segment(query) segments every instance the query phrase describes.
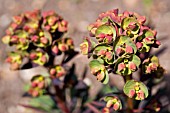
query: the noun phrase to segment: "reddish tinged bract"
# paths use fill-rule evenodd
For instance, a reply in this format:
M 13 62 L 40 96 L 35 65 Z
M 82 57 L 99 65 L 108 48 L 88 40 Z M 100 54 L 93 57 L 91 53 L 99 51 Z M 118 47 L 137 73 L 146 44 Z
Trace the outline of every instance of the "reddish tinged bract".
M 133 71 L 137 70 L 136 69 L 136 64 L 133 62 L 129 62 L 129 69 Z
M 126 53 L 131 53 L 129 54 L 133 53 L 133 48 L 130 46 L 126 46 Z
M 126 66 L 124 63 L 120 63 L 118 66 L 118 71 L 122 71 Z
M 129 97 L 132 98 L 135 96 L 135 90 L 133 89 L 131 89 L 129 93 Z

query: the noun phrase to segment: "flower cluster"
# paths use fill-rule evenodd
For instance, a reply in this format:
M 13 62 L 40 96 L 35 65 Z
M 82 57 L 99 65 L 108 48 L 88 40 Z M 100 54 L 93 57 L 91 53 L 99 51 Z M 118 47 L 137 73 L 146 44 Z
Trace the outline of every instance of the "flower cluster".
M 63 20 L 63 18 L 55 13 L 54 11 L 46 11 L 48 12 L 43 12 L 42 16 L 43 18 L 43 25 L 42 23 L 43 28 L 47 30 L 48 31 L 52 32 L 52 33 L 56 32 L 57 28 L 59 32 L 66 32 L 67 30 L 67 25 L 68 25 L 67 21 Z
M 131 98 L 135 96 L 136 93 L 136 100 L 143 100 L 144 98 L 144 93 L 139 86 L 139 83 L 137 81 L 135 85 L 133 90 L 132 88 L 129 93 L 129 97 L 131 97 Z
M 6 62 L 10 63 L 11 65 L 11 69 L 18 69 L 22 63 L 22 58 L 23 58 L 21 54 L 17 52 L 13 52 L 9 53 L 9 54 L 7 58 L 6 57 Z
M 116 70 L 117 68 L 116 73 L 123 75 L 129 75 L 133 73 L 133 72 L 137 70 L 137 68 L 140 64 L 140 60 L 139 57 L 135 56 L 137 55 L 132 55 L 131 57 L 127 58 L 121 58 L 119 59 L 119 63 L 116 64 Z
M 58 78 L 64 76 L 66 73 L 65 69 L 61 66 L 59 65 L 58 65 L 54 66 L 54 67 L 50 69 L 50 74 L 52 78 Z
M 108 73 L 105 67 L 102 63 L 97 60 L 92 60 L 94 61 L 91 61 L 89 65 L 90 65 L 91 71 L 91 73 L 97 77 L 97 80 L 105 84 L 108 82 L 109 78 L 108 77 Z
M 39 65 L 43 65 L 49 61 L 49 55 L 45 52 L 39 49 L 35 50 L 34 50 L 30 52 L 29 57 L 32 61 L 34 63 Z
M 118 74 L 125 75 L 130 75 L 135 71 L 136 71 L 141 63 L 141 61 L 138 54 L 142 53 L 149 52 L 151 47 L 157 47 L 161 44 L 160 43 L 156 38 L 156 31 L 149 28 L 148 26 L 144 25 L 146 18 L 143 16 L 141 16 L 136 13 L 128 12 L 126 11 L 121 14 L 118 14 L 118 10 L 116 9 L 114 10 L 108 11 L 104 13 L 100 14 L 96 22 L 88 26 L 88 29 L 90 33 L 90 36 L 95 37 L 97 41 L 97 43 L 93 41 L 89 38 L 85 38 L 83 43 L 80 46 L 82 53 L 86 55 L 93 56 L 93 59 L 96 59 L 100 61 L 105 67 L 107 71 L 111 66 L 113 71 Z
M 6 31 L 6 35 L 2 38 L 2 42 L 10 46 L 14 46 L 13 51 L 8 54 L 6 61 L 11 64 L 11 70 L 17 70 L 33 68 L 35 66 L 40 66 L 45 71 L 37 72 L 42 74 L 30 75 L 33 76 L 29 84 L 27 84 L 24 88 L 30 96 L 35 97 L 30 100 L 27 106 L 29 107 L 38 109 L 45 112 L 52 111 L 58 111 L 65 112 L 69 113 L 73 111 L 77 111 L 77 107 L 81 100 L 80 109 L 78 111 L 81 112 L 85 111 L 89 108 L 84 104 L 88 103 L 89 97 L 89 81 L 86 76 L 86 67 L 82 76 L 82 77 L 76 75 L 75 71 L 76 65 L 72 61 L 71 65 L 69 61 L 73 59 L 78 53 L 77 51 L 74 51 L 74 44 L 72 38 L 68 37 L 63 38 L 65 32 L 67 32 L 67 22 L 61 17 L 53 11 L 41 12 L 37 10 L 30 12 L 26 12 L 14 17 L 12 23 Z M 66 64 L 69 62 L 69 65 Z
M 53 53 L 57 55 L 57 54 L 61 54 L 62 52 L 66 52 L 67 53 L 72 50 L 74 49 L 74 47 L 73 40 L 70 38 L 63 38 L 65 39 L 58 40 L 54 42 L 53 43 L 52 48 L 51 49 Z
M 67 21 L 66 21 L 60 16 L 53 11 L 40 12 L 39 10 L 35 10 L 31 12 L 26 12 L 14 17 L 12 22 L 6 31 L 6 35 L 2 38 L 3 43 L 7 44 L 11 46 L 15 46 L 16 50 L 15 50 L 9 54 L 7 59 L 6 60 L 7 62 L 11 64 L 11 69 L 16 70 L 22 68 L 23 63 L 23 59 L 26 58 L 32 63 L 38 65 L 45 65 L 49 63 L 49 59 L 53 54 L 53 56 L 61 54 L 62 52 L 67 53 L 70 51 L 73 51 L 74 47 L 72 38 L 62 38 L 62 36 L 66 31 L 67 33 Z
M 165 70 L 161 67 L 159 63 L 159 59 L 155 56 L 152 56 L 148 58 L 143 61 L 142 66 L 143 72 L 146 74 L 151 74 L 154 76 L 152 77 L 158 78 L 162 77 L 165 72 Z
M 31 86 L 28 92 L 28 93 L 34 97 L 36 97 L 43 94 L 44 92 L 44 90 L 46 86 L 44 85 L 46 85 L 45 82 L 45 78 L 41 75 L 37 75 L 33 77 L 31 81 Z
M 113 96 L 108 96 L 104 98 L 104 102 L 105 100 L 107 102 L 106 106 L 103 110 L 103 113 L 109 113 L 109 109 L 111 108 L 116 111 L 119 110 L 123 109 L 122 108 L 122 106 L 121 102 L 117 97 Z
M 124 87 L 124 93 L 130 98 L 135 98 L 137 100 L 141 100 L 145 99 L 148 95 L 148 91 L 145 85 L 141 82 L 136 81 L 132 80 L 128 80 L 130 81 L 127 81 Z

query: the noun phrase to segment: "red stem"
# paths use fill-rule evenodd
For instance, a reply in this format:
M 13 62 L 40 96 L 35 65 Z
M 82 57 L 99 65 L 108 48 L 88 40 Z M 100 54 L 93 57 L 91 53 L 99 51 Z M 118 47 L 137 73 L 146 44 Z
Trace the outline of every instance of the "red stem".
M 57 93 L 55 97 L 55 99 L 59 108 L 61 109 L 63 113 L 70 113 L 70 112 L 67 106 L 66 105 L 65 100 L 64 102 L 64 98 L 62 94 L 63 91 L 57 86 L 55 88 Z
M 89 103 L 87 103 L 86 106 L 90 108 L 94 113 L 101 113 L 98 109 Z

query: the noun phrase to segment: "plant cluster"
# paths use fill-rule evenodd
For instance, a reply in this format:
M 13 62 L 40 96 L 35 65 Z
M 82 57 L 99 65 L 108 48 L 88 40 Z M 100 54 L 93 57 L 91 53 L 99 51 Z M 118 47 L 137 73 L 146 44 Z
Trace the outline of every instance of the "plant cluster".
M 8 54 L 6 61 L 11 64 L 11 69 L 14 70 L 28 69 L 37 66 L 42 66 L 48 70 L 48 74 L 42 74 L 34 75 L 31 80 L 29 84 L 25 87 L 27 91 L 30 96 L 35 97 L 31 101 L 31 107 L 35 107 L 41 109 L 51 112 L 51 110 L 57 112 L 61 111 L 67 113 L 73 111 L 77 105 L 77 101 L 81 99 L 82 107 L 88 96 L 88 92 L 89 86 L 83 81 L 83 77 L 80 81 L 77 77 L 74 72 L 75 68 L 75 65 L 69 66 L 67 64 L 74 56 L 78 54 L 78 52 L 74 51 L 74 44 L 72 39 L 68 37 L 64 38 L 64 34 L 67 32 L 68 26 L 67 21 L 53 11 L 46 11 L 41 13 L 40 10 L 33 10 L 35 11 L 25 12 L 17 16 L 14 16 L 12 22 L 6 31 L 6 35 L 2 39 L 3 43 L 14 47 L 13 51 Z M 57 62 L 57 64 L 55 60 L 59 55 L 60 57 Z M 83 96 L 85 98 L 80 98 Z M 56 111 L 55 110 L 60 110 Z
M 86 113 L 95 112 L 100 112 L 101 108 L 103 113 L 108 113 L 113 111 L 130 113 L 135 112 L 144 112 L 148 113 L 160 111 L 163 106 L 159 100 L 163 92 L 161 88 L 156 94 L 152 94 L 152 87 L 157 84 L 160 83 L 163 78 L 165 71 L 161 65 L 160 65 L 158 57 L 149 54 L 152 48 L 157 48 L 162 44 L 156 39 L 157 32 L 149 27 L 145 24 L 146 18 L 136 13 L 126 11 L 121 14 L 118 13 L 118 9 L 114 9 L 100 14 L 95 23 L 90 24 L 88 27 L 89 35 L 95 39 L 86 37 L 80 45 L 81 53 L 91 58 L 89 65 L 91 72 L 97 79 L 99 81 L 104 84 L 108 84 L 110 76 L 116 76 L 113 74 L 117 74 L 124 78 L 125 83 L 123 89 L 119 91 L 116 87 L 105 85 L 98 94 L 95 95 L 95 98 L 89 98 L 89 87 L 85 81 L 86 69 L 79 79 L 75 72 L 75 63 L 71 66 L 67 64 L 78 52 L 74 50 L 74 44 L 72 38 L 64 36 L 67 31 L 68 27 L 67 21 L 53 11 L 46 11 L 41 13 L 40 10 L 36 10 L 22 13 L 22 14 L 13 17 L 13 20 L 7 29 L 6 34 L 2 39 L 3 43 L 13 47 L 13 51 L 9 53 L 6 60 L 10 65 L 12 70 L 30 69 L 36 66 L 40 66 L 48 70 L 47 74 L 42 74 L 34 75 L 30 81 L 29 85 L 26 86 L 27 94 L 25 94 L 32 97 L 31 106 L 23 105 L 25 107 L 41 109 L 52 113 L 57 112 L 61 112 L 68 113 L 73 112 L 77 113 L 82 112 Z M 136 77 L 132 76 L 135 72 L 139 72 L 140 76 Z M 97 102 L 101 97 L 103 101 Z
M 151 79 L 156 78 L 161 78 L 164 73 L 164 69 L 160 66 L 159 61 L 157 57 L 153 55 L 148 56 L 152 48 L 157 48 L 161 45 L 160 41 L 156 39 L 157 32 L 146 25 L 145 24 L 146 18 L 136 13 L 126 11 L 121 14 L 118 13 L 118 9 L 114 9 L 100 14 L 96 21 L 88 26 L 88 29 L 90 37 L 94 37 L 95 41 L 90 38 L 86 37 L 80 45 L 81 50 L 83 55 L 88 55 L 88 58 L 92 58 L 89 64 L 92 74 L 96 77 L 98 81 L 102 82 L 103 84 L 107 84 L 109 81 L 109 73 L 119 74 L 124 78 L 125 84 L 123 90 L 124 94 L 128 96 L 127 98 L 131 98 L 137 100 L 143 100 L 148 97 L 149 93 L 147 86 L 143 83 Z M 119 99 L 112 96 L 110 96 L 103 100 L 107 101 L 106 108 L 104 108 L 104 112 L 107 113 L 109 112 L 109 108 L 113 108 L 115 110 L 121 110 L 121 106 L 120 101 L 116 100 Z M 135 80 L 132 76 L 132 74 L 139 70 L 141 71 L 141 80 Z M 142 81 L 142 78 L 146 76 L 151 76 L 146 79 Z M 128 108 L 131 109 L 133 108 Z
M 53 11 L 48 11 L 41 14 L 39 10 L 36 10 L 32 12 L 26 12 L 14 17 L 12 22 L 6 31 L 6 34 L 2 39 L 3 42 L 11 46 L 15 46 L 15 50 L 10 53 L 9 53 L 8 57 L 6 61 L 11 64 L 11 69 L 16 70 L 16 69 L 20 69 L 23 63 L 23 60 L 26 59 L 35 65 L 39 65 L 44 66 L 42 65 L 47 65 L 51 57 L 61 54 L 63 52 L 67 52 L 73 50 L 73 43 L 72 39 L 68 38 L 66 38 L 62 39 L 61 37 L 67 30 L 67 21 L 66 21 L 60 16 Z

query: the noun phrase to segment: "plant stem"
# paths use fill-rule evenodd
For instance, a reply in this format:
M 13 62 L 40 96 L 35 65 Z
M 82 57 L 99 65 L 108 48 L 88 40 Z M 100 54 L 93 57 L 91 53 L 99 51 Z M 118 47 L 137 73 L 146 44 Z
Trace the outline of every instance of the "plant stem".
M 87 103 L 84 105 L 88 107 L 95 113 L 101 113 L 98 109 L 89 103 Z
M 133 99 L 128 97 L 127 100 L 128 113 L 132 113 L 133 107 Z M 124 76 L 125 83 L 129 80 L 133 79 L 132 78 L 132 74 L 130 75 L 128 75 Z
M 68 108 L 65 103 L 64 98 L 62 94 L 63 91 L 57 86 L 55 86 L 56 91 L 57 93 L 55 97 L 56 98 L 54 98 L 57 103 L 58 107 L 62 110 L 63 113 L 70 113 L 70 112 Z
M 132 98 L 128 98 L 127 101 L 128 112 L 131 113 L 131 112 L 133 109 L 133 99 Z
M 130 75 L 125 75 L 124 77 L 125 83 L 129 80 L 133 79 L 132 78 L 132 74 Z

